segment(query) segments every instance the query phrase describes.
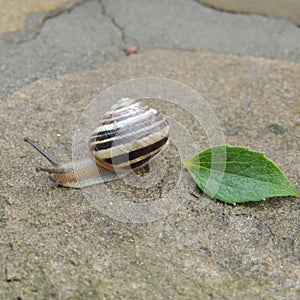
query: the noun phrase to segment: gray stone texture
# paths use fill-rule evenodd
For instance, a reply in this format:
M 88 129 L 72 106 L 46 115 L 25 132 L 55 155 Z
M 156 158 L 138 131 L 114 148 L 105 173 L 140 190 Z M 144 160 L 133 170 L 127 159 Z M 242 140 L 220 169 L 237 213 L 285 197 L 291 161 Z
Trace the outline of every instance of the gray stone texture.
M 182 173 L 187 183 L 184 189 L 179 191 L 184 197 L 184 203 L 165 218 L 148 223 L 137 224 L 120 222 L 98 211 L 79 190 L 50 187 L 48 176 L 35 172 L 35 166 L 47 166 L 47 162 L 22 141 L 25 136 L 29 136 L 60 161 L 70 161 L 72 154 L 72 143 L 76 123 L 92 99 L 108 87 L 126 80 L 149 76 L 170 78 L 188 85 L 204 95 L 218 119 L 228 144 L 246 146 L 264 153 L 278 165 L 299 191 L 300 61 L 300 29 L 290 21 L 255 15 L 242 15 L 214 10 L 192 0 L 156 1 L 134 0 L 114 1 L 75 1 L 54 12 L 28 15 L 26 31 L 0 35 L 0 152 L 1 156 L 0 233 L 0 299 L 93 299 L 298 299 L 300 276 L 300 205 L 299 198 L 272 198 L 265 201 L 232 206 L 210 199 L 198 189 L 187 172 Z M 153 189 L 136 191 L 120 181 L 106 185 L 114 192 L 140 202 L 157 200 L 163 191 L 172 189 L 182 165 L 178 152 L 172 144 L 164 156 L 169 167 L 164 180 Z M 197 152 L 211 146 L 202 127 L 182 110 L 174 107 L 168 113 L 176 117 L 196 141 Z M 138 54 L 127 56 L 123 53 L 123 48 L 137 43 L 141 48 Z M 194 98 L 182 99 L 186 105 L 193 103 Z
M 54 77 L 58 74 L 84 69 L 95 69 L 101 66 L 104 62 L 123 54 L 122 48 L 134 43 L 139 43 L 141 51 L 152 48 L 180 49 L 210 51 L 218 53 L 230 53 L 240 55 L 260 56 L 286 60 L 300 61 L 300 32 L 298 27 L 289 21 L 254 15 L 237 15 L 213 10 L 194 1 L 170 0 L 159 1 L 129 0 L 125 6 L 124 1 L 113 1 L 88 1 L 70 11 L 62 12 L 56 16 L 46 18 L 34 13 L 29 19 L 43 20 L 42 24 L 38 21 L 33 21 L 27 31 L 19 33 L 0 36 L 0 59 L 1 77 L 0 96 L 3 100 L 14 91 L 25 84 L 45 76 Z
M 41 299 L 245 299 L 297 299 L 299 292 L 299 251 L 300 239 L 299 198 L 272 198 L 265 201 L 233 206 L 214 201 L 200 192 L 187 172 L 183 173 L 188 184 L 183 191 L 186 202 L 166 218 L 149 223 L 136 224 L 119 222 L 101 213 L 77 190 L 62 188 L 50 188 L 47 175 L 34 172 L 35 165 L 47 165 L 46 161 L 23 142 L 23 136 L 30 136 L 61 161 L 70 161 L 73 135 L 77 120 L 92 99 L 107 87 L 128 79 L 145 76 L 157 76 L 177 80 L 194 88 L 204 96 L 216 114 L 229 144 L 248 146 L 252 149 L 262 151 L 278 165 L 299 191 L 299 92 L 300 69 L 298 63 L 199 52 L 156 50 L 150 50 L 142 54 L 124 58 L 94 71 L 79 72 L 52 79 L 42 79 L 15 93 L 1 108 L 1 127 L 3 131 L 1 146 L 2 167 L 1 186 L 1 254 L 2 264 L 0 298 L 9 299 L 18 297 Z M 126 194 L 134 200 L 143 202 L 148 193 L 145 189 L 137 193 L 121 182 L 116 182 L 109 185 L 112 191 Z M 199 140 L 201 125 L 191 123 L 190 119 L 180 117 L 185 114 L 178 107 L 173 112 L 194 138 Z M 166 186 L 170 191 L 174 186 L 172 176 L 167 172 L 165 179 L 154 191 L 156 196 Z M 169 165 L 181 166 L 180 157 L 172 151 L 165 159 Z M 198 146 L 198 152 L 210 146 L 204 135 Z M 185 99 L 187 105 L 195 99 Z M 108 192 L 98 197 L 110 197 Z
M 297 0 L 250 0 L 252 1 L 241 0 L 197 0 L 201 3 L 213 8 L 229 12 L 241 13 L 252 14 L 259 14 L 281 18 L 289 19 L 299 26 L 300 24 L 300 2 Z

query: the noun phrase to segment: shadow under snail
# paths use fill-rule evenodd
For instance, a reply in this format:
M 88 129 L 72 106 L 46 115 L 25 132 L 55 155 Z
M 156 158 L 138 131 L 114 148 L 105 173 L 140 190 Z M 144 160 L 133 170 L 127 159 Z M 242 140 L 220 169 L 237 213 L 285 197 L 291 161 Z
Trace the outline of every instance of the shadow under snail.
M 51 174 L 50 179 L 57 185 L 74 188 L 80 188 L 117 179 L 119 174 L 128 172 L 129 170 L 138 168 L 146 164 L 168 144 L 169 126 L 166 117 L 155 109 L 150 107 L 138 100 L 126 98 L 122 98 L 116 104 L 112 106 L 110 111 L 106 112 L 103 119 L 98 127 L 94 130 L 89 139 L 89 155 L 91 159 L 81 160 L 64 164 L 58 162 L 28 138 L 24 138 L 24 141 L 28 143 L 33 147 L 52 164 L 53 168 L 47 168 L 37 167 L 35 171 L 43 171 Z M 95 162 L 97 166 L 95 169 Z

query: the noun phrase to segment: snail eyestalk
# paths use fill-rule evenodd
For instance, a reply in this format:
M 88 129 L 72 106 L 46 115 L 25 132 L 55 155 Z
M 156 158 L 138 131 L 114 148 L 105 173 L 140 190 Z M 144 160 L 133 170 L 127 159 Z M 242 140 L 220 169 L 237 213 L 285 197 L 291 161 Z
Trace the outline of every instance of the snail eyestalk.
M 56 160 L 43 150 L 34 142 L 30 139 L 26 137 L 25 136 L 24 141 L 28 143 L 35 149 L 44 157 L 54 166 L 58 168 L 62 165 L 58 162 Z M 45 171 L 51 169 L 37 168 L 37 171 L 43 171 L 47 172 L 49 171 Z M 50 173 L 55 173 L 53 172 L 49 172 Z M 53 168 L 52 170 L 54 170 Z
M 26 137 L 24 141 L 28 143 L 35 149 L 53 165 L 53 168 L 36 167 L 36 171 L 38 172 L 42 171 L 50 174 L 50 178 L 53 183 L 54 181 L 54 186 L 60 186 L 58 185 L 69 187 L 71 187 L 78 188 L 82 186 L 76 184 L 77 179 L 74 173 L 73 169 L 73 165 L 72 163 L 66 164 L 62 164 L 56 161 L 56 160 L 43 150 L 34 142 L 30 139 Z

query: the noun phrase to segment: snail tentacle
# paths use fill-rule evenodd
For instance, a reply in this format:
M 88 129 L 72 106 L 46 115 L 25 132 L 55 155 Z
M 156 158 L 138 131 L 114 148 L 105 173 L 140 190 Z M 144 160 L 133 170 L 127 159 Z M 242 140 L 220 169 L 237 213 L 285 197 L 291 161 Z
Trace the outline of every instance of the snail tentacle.
M 43 156 L 54 166 L 56 167 L 60 167 L 62 165 L 58 162 L 51 156 L 43 150 L 33 141 L 27 137 L 26 138 L 25 136 L 24 141 L 28 143 L 34 148 Z

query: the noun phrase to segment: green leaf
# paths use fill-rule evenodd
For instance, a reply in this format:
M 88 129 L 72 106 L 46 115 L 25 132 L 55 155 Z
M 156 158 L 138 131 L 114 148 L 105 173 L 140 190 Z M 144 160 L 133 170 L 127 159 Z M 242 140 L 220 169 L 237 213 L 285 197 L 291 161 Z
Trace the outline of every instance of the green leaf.
M 277 166 L 260 152 L 255 152 L 243 147 L 233 147 L 226 145 L 222 146 L 217 146 L 206 150 L 200 153 L 190 160 L 185 160 L 184 165 L 189 171 L 197 184 L 203 191 L 214 199 L 216 199 L 233 204 L 244 202 L 263 200 L 268 197 L 279 196 L 298 196 L 298 192 L 295 188 L 288 180 Z

